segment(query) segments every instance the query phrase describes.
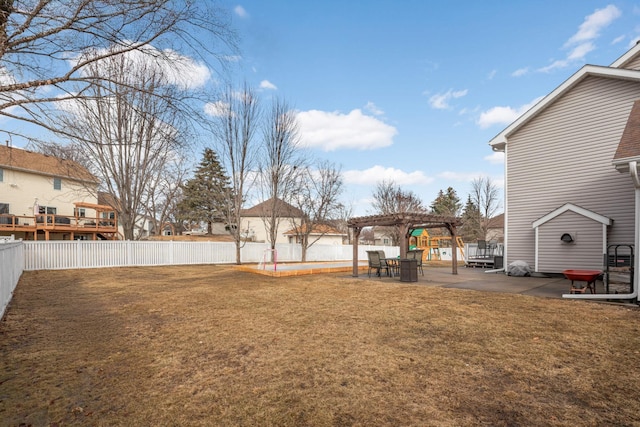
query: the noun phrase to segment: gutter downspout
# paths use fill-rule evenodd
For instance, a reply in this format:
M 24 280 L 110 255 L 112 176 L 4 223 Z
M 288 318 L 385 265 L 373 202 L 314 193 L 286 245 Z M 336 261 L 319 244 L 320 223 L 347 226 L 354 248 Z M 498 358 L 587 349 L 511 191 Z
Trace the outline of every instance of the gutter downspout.
M 608 299 L 606 300 L 620 299 L 624 300 L 631 299 L 635 299 L 638 297 L 639 283 L 638 270 L 640 267 L 640 260 L 636 251 L 634 262 L 634 273 L 633 292 L 629 294 L 562 294 L 563 298 L 578 299 Z M 629 172 L 635 188 L 635 213 L 634 240 L 635 248 L 638 248 L 640 244 L 640 174 L 638 170 L 638 165 L 636 161 L 631 161 L 629 164 Z

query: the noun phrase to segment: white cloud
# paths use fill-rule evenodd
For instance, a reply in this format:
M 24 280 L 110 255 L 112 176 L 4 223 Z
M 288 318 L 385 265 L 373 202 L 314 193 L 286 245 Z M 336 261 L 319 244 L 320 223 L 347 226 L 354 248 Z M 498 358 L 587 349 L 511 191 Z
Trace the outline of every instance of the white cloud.
M 587 54 L 595 49 L 595 45 L 590 42 L 585 42 L 575 47 L 567 56 L 567 60 L 572 61 L 576 61 L 583 60 Z
M 592 41 L 600 37 L 601 30 L 607 27 L 616 19 L 622 15 L 620 11 L 615 5 L 609 5 L 602 9 L 598 9 L 593 13 L 585 18 L 584 22 L 580 26 L 577 32 L 567 40 L 563 47 L 565 49 L 571 49 L 566 58 L 560 60 L 556 60 L 549 65 L 541 68 L 537 71 L 548 72 L 560 68 L 566 67 L 576 62 L 583 61 L 588 53 L 596 49 Z
M 364 115 L 360 109 L 355 109 L 347 114 L 314 110 L 299 112 L 297 116 L 302 144 L 308 147 L 320 148 L 326 151 L 332 151 L 340 149 L 350 149 L 369 150 L 393 145 L 393 138 L 397 133 L 397 129 L 373 117 Z
M 493 153 L 482 158 L 492 164 L 504 164 L 505 153 L 503 152 L 491 152 Z
M 204 107 L 205 113 L 211 116 L 220 117 L 224 116 L 228 113 L 230 108 L 229 104 L 222 101 L 217 101 L 213 103 L 207 103 Z
M 617 37 L 612 41 L 612 43 L 610 44 L 614 45 L 619 43 L 623 41 L 627 37 L 624 35 L 622 35 Z
M 609 25 L 616 19 L 621 16 L 620 10 L 615 5 L 609 5 L 602 9 L 598 9 L 593 13 L 585 18 L 585 21 L 580 26 L 577 32 L 566 42 L 565 46 L 568 46 L 578 44 L 598 38 L 601 30 Z
M 277 90 L 277 88 L 274 84 L 267 80 L 262 80 L 259 87 L 262 89 Z
M 239 62 L 242 58 L 242 56 L 238 55 L 226 55 L 222 56 L 222 59 L 228 62 Z
M 161 64 L 166 74 L 171 82 L 185 88 L 198 88 L 204 86 L 211 77 L 210 70 L 206 65 L 199 63 L 190 58 L 181 55 L 176 52 L 165 50 L 170 62 L 173 62 L 173 67 L 169 64 Z
M 444 93 L 437 94 L 433 95 L 429 98 L 429 103 L 432 108 L 439 109 L 450 109 L 449 101 L 453 99 L 464 97 L 468 93 L 467 89 L 456 91 L 450 90 Z
M 241 18 L 245 18 L 249 15 L 248 14 L 244 8 L 240 5 L 237 5 L 234 9 L 235 14 Z
M 385 167 L 377 165 L 365 170 L 349 170 L 342 173 L 346 184 L 369 185 L 374 185 L 384 180 L 391 181 L 400 186 L 411 185 L 425 185 L 434 181 L 433 177 L 428 177 L 421 171 L 406 172 L 392 167 Z
M 150 72 L 158 72 L 163 76 L 167 84 L 175 85 L 185 89 L 199 88 L 205 85 L 211 79 L 211 72 L 207 66 L 177 52 L 170 49 L 165 49 L 161 51 L 150 45 L 144 45 L 134 50 L 121 54 L 126 58 L 129 63 L 128 65 L 139 67 L 143 70 Z M 110 49 L 99 49 L 89 52 L 85 52 L 80 55 L 95 55 L 99 56 L 108 54 Z M 97 60 L 95 64 L 99 67 L 103 65 L 107 67 L 112 57 Z M 68 61 L 75 66 L 81 58 L 78 56 Z
M 364 110 L 372 114 L 377 116 L 381 116 L 384 115 L 384 111 L 378 108 L 373 102 L 369 101 L 364 107 Z
M 497 74 L 497 70 L 493 69 L 495 70 L 493 70 L 488 74 L 487 78 L 490 80 L 492 80 L 495 76 Z
M 538 102 L 543 98 L 539 97 L 534 100 L 530 103 L 524 105 L 517 108 L 506 106 L 499 106 L 491 108 L 488 110 L 481 113 L 477 123 L 480 127 L 484 129 L 496 124 L 500 124 L 507 125 L 514 121 Z
M 528 74 L 529 70 L 529 67 L 524 67 L 514 71 L 511 75 L 511 76 L 515 77 L 519 77 Z

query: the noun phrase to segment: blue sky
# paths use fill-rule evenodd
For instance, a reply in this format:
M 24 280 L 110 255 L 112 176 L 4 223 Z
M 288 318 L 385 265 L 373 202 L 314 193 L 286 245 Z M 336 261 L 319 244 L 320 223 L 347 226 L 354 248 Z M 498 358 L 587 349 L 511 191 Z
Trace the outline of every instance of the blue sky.
M 581 0 L 523 1 L 270 1 L 248 0 L 223 4 L 232 11 L 233 23 L 241 38 L 241 50 L 237 65 L 238 76 L 259 88 L 266 100 L 273 95 L 283 97 L 298 111 L 302 137 L 315 156 L 335 162 L 342 167 L 347 190 L 345 200 L 353 205 L 355 215 L 373 214 L 370 197 L 377 182 L 383 179 L 393 180 L 404 189 L 414 191 L 428 206 L 441 190 L 451 186 L 465 202 L 472 179 L 487 175 L 502 189 L 504 160 L 489 149 L 488 141 L 534 103 L 555 88 L 585 64 L 609 65 L 640 39 L 640 2 L 623 1 L 615 2 Z
M 345 183 L 344 201 L 352 205 L 355 216 L 373 214 L 370 198 L 377 183 L 387 179 L 416 194 L 428 207 L 440 191 L 453 187 L 464 204 L 473 179 L 486 175 L 502 190 L 504 179 L 503 158 L 489 148 L 488 141 L 521 114 L 586 64 L 609 65 L 640 40 L 640 1 L 546 0 L 388 1 L 220 0 L 241 40 L 239 53 L 229 58 L 234 81 L 246 81 L 259 90 L 266 105 L 274 95 L 285 99 L 298 113 L 302 141 L 316 158 L 330 160 L 341 167 Z M 194 62 L 191 68 L 179 74 L 181 79 L 216 92 L 216 72 Z M 1 124 L 5 130 L 25 127 L 24 122 L 7 122 L 4 118 Z M 200 162 L 201 148 L 193 154 L 194 163 Z M 12 143 L 20 148 L 27 143 L 16 139 Z

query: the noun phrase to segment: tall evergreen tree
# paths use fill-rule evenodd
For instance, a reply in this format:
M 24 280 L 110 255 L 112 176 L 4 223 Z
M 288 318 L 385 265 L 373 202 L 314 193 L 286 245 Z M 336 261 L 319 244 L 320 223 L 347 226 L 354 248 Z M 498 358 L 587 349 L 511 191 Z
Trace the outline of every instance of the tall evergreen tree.
M 446 191 L 440 190 L 435 200 L 431 203 L 430 207 L 432 214 L 450 217 L 458 217 L 462 206 L 460 200 L 455 191 L 452 187 L 448 187 Z M 447 234 L 444 229 L 434 228 L 436 229 L 430 230 L 431 236 L 442 236 Z
M 459 198 L 456 193 L 455 189 L 448 187 L 446 193 L 440 190 L 437 197 L 432 203 L 430 207 L 433 214 L 438 215 L 454 217 L 459 216 L 462 205 Z
M 459 231 L 464 242 L 473 242 L 483 238 L 480 228 L 480 221 L 482 217 L 478 208 L 469 195 L 462 214 L 462 220 L 463 224 Z
M 230 180 L 215 151 L 207 147 L 203 154 L 203 158 L 196 170 L 194 177 L 186 182 L 183 187 L 184 197 L 179 206 L 182 220 L 207 223 L 207 233 L 212 235 L 212 223 L 224 221 L 230 198 L 231 190 Z

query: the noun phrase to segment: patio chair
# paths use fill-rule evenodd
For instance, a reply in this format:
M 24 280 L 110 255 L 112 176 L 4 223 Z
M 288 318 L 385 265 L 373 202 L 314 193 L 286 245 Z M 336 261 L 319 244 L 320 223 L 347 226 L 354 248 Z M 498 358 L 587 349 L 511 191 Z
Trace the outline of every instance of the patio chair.
M 381 259 L 382 269 L 386 269 L 389 276 L 394 277 L 394 275 L 398 273 L 399 268 L 399 264 L 396 259 L 392 259 L 388 258 L 383 250 L 378 250 Z
M 407 252 L 407 258 L 410 259 L 416 259 L 417 263 L 417 267 L 420 272 L 422 276 L 424 276 L 423 265 L 423 254 L 424 250 L 418 249 L 420 250 L 411 250 Z
M 367 251 L 369 263 L 368 276 L 370 277 L 371 270 L 375 270 L 378 277 L 381 277 L 381 271 L 386 270 L 388 275 L 393 276 L 393 271 L 390 269 L 388 264 L 385 259 L 380 257 L 380 251 Z

